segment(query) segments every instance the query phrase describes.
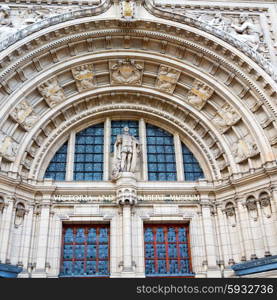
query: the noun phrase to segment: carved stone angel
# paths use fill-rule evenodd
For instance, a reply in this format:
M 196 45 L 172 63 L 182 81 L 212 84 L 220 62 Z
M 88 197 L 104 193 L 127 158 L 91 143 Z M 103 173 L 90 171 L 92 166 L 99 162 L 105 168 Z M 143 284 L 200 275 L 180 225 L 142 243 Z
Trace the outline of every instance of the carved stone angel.
M 114 153 L 112 173 L 112 179 L 116 179 L 119 178 L 122 172 L 135 172 L 137 162 L 137 158 L 140 152 L 140 143 L 134 136 L 130 135 L 128 127 L 124 127 L 122 134 L 117 136 L 114 146 Z

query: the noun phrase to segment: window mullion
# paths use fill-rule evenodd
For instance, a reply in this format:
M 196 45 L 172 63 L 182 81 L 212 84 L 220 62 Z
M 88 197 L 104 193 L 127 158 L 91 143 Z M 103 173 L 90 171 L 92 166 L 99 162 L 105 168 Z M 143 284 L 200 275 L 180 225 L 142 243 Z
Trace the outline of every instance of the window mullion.
M 105 120 L 104 129 L 104 165 L 103 180 L 105 181 L 109 180 L 109 175 L 110 157 L 110 152 L 111 138 L 111 122 L 110 118 L 108 118 Z
M 74 162 L 75 148 L 75 131 L 72 131 L 70 134 L 68 144 L 67 155 L 66 172 L 66 181 L 72 181 L 73 179 Z
M 147 147 L 146 130 L 146 126 L 145 122 L 143 118 L 142 117 L 139 121 L 139 135 L 141 144 L 142 158 L 142 179 L 146 181 L 148 180 L 148 176 L 147 153 Z
M 179 134 L 174 134 L 174 138 L 175 156 L 176 163 L 177 179 L 179 181 L 184 181 L 184 172 L 183 161 L 181 145 Z

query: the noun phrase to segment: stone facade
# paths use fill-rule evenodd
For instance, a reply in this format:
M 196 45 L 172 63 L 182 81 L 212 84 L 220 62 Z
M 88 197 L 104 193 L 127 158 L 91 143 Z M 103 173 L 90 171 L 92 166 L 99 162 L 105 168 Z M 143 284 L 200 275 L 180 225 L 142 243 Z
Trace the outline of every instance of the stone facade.
M 61 269 L 62 229 L 64 224 L 110 224 L 110 277 L 145 277 L 144 224 L 189 224 L 192 271 L 196 277 L 235 277 L 236 264 L 258 259 L 266 262 L 268 257 L 277 255 L 277 31 L 277 7 L 275 1 L 227 1 L 141 0 L 70 1 L 69 6 L 53 0 L 51 4 L 10 0 L 0 4 L 0 264 L 20 267 L 19 277 L 58 277 Z M 103 181 L 74 181 L 74 147 L 77 132 L 100 122 L 104 123 Z M 168 131 L 174 138 L 177 181 L 150 181 L 148 175 L 146 125 L 149 123 Z M 135 120 L 139 123 L 140 151 L 136 166 L 118 178 L 112 178 L 113 163 L 110 137 L 112 120 Z M 55 152 L 68 141 L 66 176 L 64 182 L 44 178 L 45 172 Z M 187 145 L 202 167 L 206 178 L 193 181 L 185 181 L 181 147 L 182 142 Z M 276 277 L 276 270 L 260 273 L 251 271 L 251 277 Z

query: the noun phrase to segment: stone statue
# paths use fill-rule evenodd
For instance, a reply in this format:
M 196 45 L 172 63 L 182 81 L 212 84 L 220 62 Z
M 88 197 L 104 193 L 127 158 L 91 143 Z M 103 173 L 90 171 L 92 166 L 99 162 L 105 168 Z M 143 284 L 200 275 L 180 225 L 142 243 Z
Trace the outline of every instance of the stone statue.
M 140 147 L 140 143 L 134 136 L 130 135 L 128 127 L 124 127 L 122 134 L 117 136 L 114 146 L 114 154 L 112 174 L 112 178 L 115 179 L 119 178 L 122 172 L 134 172 L 137 162 L 137 157 L 141 150 Z
M 33 110 L 29 103 L 26 101 L 22 101 L 11 113 L 11 117 L 17 122 L 26 130 L 30 130 L 35 124 L 38 120 L 38 116 L 37 115 Z
M 207 100 L 211 97 L 214 91 L 214 90 L 209 87 L 203 83 L 197 80 L 195 80 L 189 92 L 188 93 L 187 99 L 189 103 L 199 110 L 201 110 L 204 106 L 205 105 Z
M 227 24 L 226 19 L 225 17 L 224 19 L 221 13 L 216 13 L 213 18 L 214 19 L 211 19 L 208 23 L 209 25 L 214 26 L 219 29 L 222 30 L 227 31 L 226 28 Z
M 76 80 L 76 84 L 79 92 L 86 91 L 94 88 L 96 84 L 95 85 L 95 80 L 93 72 L 93 66 L 91 65 L 82 65 L 84 66 L 79 66 L 72 69 L 72 73 L 75 80 Z
M 38 87 L 38 89 L 39 91 L 46 101 L 51 108 L 55 106 L 64 100 L 65 100 L 65 97 L 63 89 L 60 87 L 56 78 L 52 78 L 43 84 Z
M 134 60 L 126 59 L 122 59 L 124 60 L 117 60 L 119 61 L 115 64 L 110 65 L 111 75 L 111 83 L 114 84 L 129 84 L 140 85 L 142 80 L 142 73 L 143 67 L 142 65 L 137 63 L 136 64 Z
M 180 75 L 180 72 L 176 70 L 163 65 L 160 68 L 157 78 L 156 87 L 157 88 L 166 92 L 171 93 L 174 91 L 177 81 Z
M 260 39 L 263 35 L 259 27 L 255 24 L 249 16 L 249 15 L 245 13 L 241 13 L 240 16 L 239 21 L 239 25 L 233 24 L 231 24 L 231 27 L 235 29 L 235 37 L 244 42 L 249 46 L 253 48 L 255 51 L 259 48 Z

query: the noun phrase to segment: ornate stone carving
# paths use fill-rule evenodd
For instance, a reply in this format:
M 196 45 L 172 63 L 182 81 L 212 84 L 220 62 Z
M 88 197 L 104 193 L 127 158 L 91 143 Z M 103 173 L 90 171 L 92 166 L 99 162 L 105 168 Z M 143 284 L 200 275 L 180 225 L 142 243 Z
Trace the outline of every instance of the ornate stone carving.
M 120 8 L 121 18 L 125 21 L 130 21 L 134 19 L 135 15 L 135 9 L 136 5 L 134 1 L 130 0 L 125 0 L 127 1 L 120 1 Z
M 117 204 L 121 205 L 128 204 L 133 205 L 137 203 L 137 191 L 134 189 L 130 187 L 126 188 L 122 188 L 117 191 L 116 200 L 117 198 Z
M 226 216 L 229 223 L 232 227 L 235 227 L 236 225 L 236 218 L 235 207 L 233 203 L 228 203 L 223 211 L 226 213 Z
M 79 92 L 81 92 L 89 90 L 95 88 L 96 83 L 93 71 L 93 65 L 91 64 L 89 65 L 84 65 L 73 68 L 72 71 L 73 76 L 76 82 L 77 87 Z
M 249 196 L 251 197 L 247 198 L 245 204 L 248 210 L 250 217 L 251 217 L 255 220 L 253 221 L 256 221 L 258 217 L 257 205 L 257 202 L 255 198 L 253 197 L 255 196 Z
M 213 89 L 209 87 L 205 84 L 197 80 L 195 80 L 191 88 L 188 93 L 187 97 L 187 101 L 192 105 L 199 110 L 201 110 L 204 106 L 205 105 L 207 100 L 211 97 L 214 91 Z
M 33 109 L 30 104 L 26 101 L 22 101 L 10 114 L 13 119 L 17 122 L 26 130 L 30 130 L 35 124 L 38 120 L 39 117 L 38 116 L 33 110 Z
M 253 143 L 253 142 L 244 138 L 245 139 L 240 139 L 235 143 L 231 146 L 232 151 L 235 157 L 235 161 L 238 163 L 245 161 L 245 160 L 258 154 L 259 152 L 257 145 Z
M 65 100 L 65 97 L 63 89 L 60 87 L 58 82 L 56 78 L 52 78 L 38 87 L 38 89 L 39 91 L 46 101 L 51 108 L 55 106 L 61 102 Z
M 237 123 L 240 119 L 240 117 L 233 107 L 228 104 L 225 104 L 225 105 L 218 109 L 217 113 L 213 119 L 214 124 L 219 128 L 220 132 L 224 132 L 231 126 Z
M 134 136 L 130 135 L 128 127 L 124 127 L 122 134 L 117 136 L 114 146 L 114 154 L 112 172 L 112 179 L 114 180 L 120 177 L 122 172 L 134 172 L 137 164 L 137 158 L 140 152 L 140 143 Z
M 5 205 L 5 203 L 4 199 L 0 196 L 0 213 L 2 213 Z
M 15 216 L 15 222 L 14 220 L 15 227 L 17 227 L 21 225 L 23 221 L 26 211 L 24 205 L 22 203 L 18 203 L 16 207 Z
M 0 156 L 10 161 L 14 161 L 17 153 L 18 148 L 18 144 L 12 137 L 8 136 L 4 133 L 0 131 Z
M 169 93 L 173 93 L 175 87 L 180 75 L 180 71 L 173 69 L 164 65 L 161 65 L 158 74 L 156 84 L 156 88 L 157 88 L 164 91 Z
M 263 212 L 267 218 L 270 218 L 272 213 L 271 207 L 270 196 L 268 193 L 264 192 L 262 192 L 259 197 L 259 202 L 261 207 L 263 211 Z
M 0 25 L 10 26 L 12 22 L 11 21 L 10 16 L 10 12 L 11 10 L 9 6 L 5 5 L 0 5 Z
M 137 63 L 131 59 L 121 59 L 123 60 L 119 60 L 115 63 L 110 61 L 110 72 L 111 84 L 124 84 L 141 85 L 142 79 L 143 62 Z
M 254 24 L 253 20 L 251 19 L 247 13 L 241 13 L 239 19 L 239 24 L 235 24 L 233 23 L 232 22 L 231 27 L 235 30 L 233 34 L 237 38 L 242 42 L 245 43 L 255 51 L 259 48 L 260 39 L 263 35 L 262 31 L 261 30 L 257 24 Z

